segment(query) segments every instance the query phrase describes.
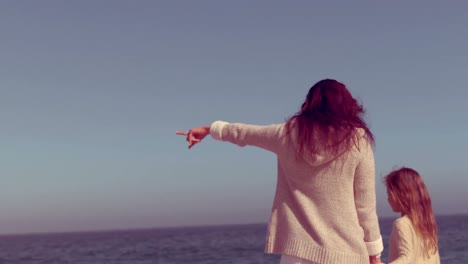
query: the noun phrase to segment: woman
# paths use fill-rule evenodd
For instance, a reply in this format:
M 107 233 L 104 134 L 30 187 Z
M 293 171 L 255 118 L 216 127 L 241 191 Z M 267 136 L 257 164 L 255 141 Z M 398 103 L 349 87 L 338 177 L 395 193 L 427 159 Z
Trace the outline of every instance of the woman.
M 208 126 L 197 127 L 177 134 L 186 136 L 190 149 L 210 134 L 214 139 L 233 143 L 242 146 L 256 146 L 275 153 L 278 158 L 278 170 L 277 185 L 267 232 L 265 253 L 281 254 L 281 264 L 294 263 L 355 264 L 380 263 L 380 254 L 383 248 L 376 211 L 375 186 L 375 170 L 372 146 L 374 142 L 373 136 L 363 119 L 364 109 L 352 96 L 345 85 L 335 80 L 326 79 L 318 82 L 310 89 L 300 111 L 281 124 L 262 126 L 217 121 Z

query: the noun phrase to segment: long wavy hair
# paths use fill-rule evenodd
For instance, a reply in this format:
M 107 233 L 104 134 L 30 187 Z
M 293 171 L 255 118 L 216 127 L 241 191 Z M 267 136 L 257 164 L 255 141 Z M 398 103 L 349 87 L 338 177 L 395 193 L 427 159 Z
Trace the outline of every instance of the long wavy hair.
M 385 177 L 385 182 L 390 200 L 394 205 L 396 210 L 407 216 L 411 221 L 417 234 L 423 242 L 422 246 L 427 257 L 430 254 L 435 254 L 438 248 L 438 235 L 437 226 L 432 207 L 431 199 L 423 180 L 419 173 L 413 169 L 404 167 L 393 171 Z
M 359 147 L 359 140 L 362 136 L 361 132 L 357 129 L 362 129 L 370 143 L 374 145 L 374 137 L 363 118 L 365 111 L 362 105 L 353 97 L 344 84 L 332 79 L 324 79 L 313 85 L 309 90 L 305 100 L 299 111 L 287 120 L 286 125 L 287 133 L 294 136 L 297 144 L 299 148 L 298 151 L 300 155 L 316 154 L 322 152 L 330 153 L 336 155 L 349 149 L 354 145 Z

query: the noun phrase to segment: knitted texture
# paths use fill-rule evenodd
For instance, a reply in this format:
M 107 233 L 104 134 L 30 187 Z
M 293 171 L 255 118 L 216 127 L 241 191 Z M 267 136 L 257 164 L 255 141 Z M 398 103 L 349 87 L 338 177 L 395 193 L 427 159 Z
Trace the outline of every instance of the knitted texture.
M 263 126 L 217 121 L 210 126 L 210 134 L 214 139 L 229 142 L 241 146 L 255 146 L 277 154 L 277 185 L 270 218 L 268 224 L 265 253 L 284 254 L 324 264 L 369 264 L 369 255 L 376 255 L 384 250 L 380 233 L 376 211 L 375 180 L 375 168 L 372 147 L 363 136 L 358 145 L 345 153 L 337 156 L 318 154 L 307 158 L 298 156 L 297 147 L 291 140 L 287 140 L 285 124 L 276 124 Z

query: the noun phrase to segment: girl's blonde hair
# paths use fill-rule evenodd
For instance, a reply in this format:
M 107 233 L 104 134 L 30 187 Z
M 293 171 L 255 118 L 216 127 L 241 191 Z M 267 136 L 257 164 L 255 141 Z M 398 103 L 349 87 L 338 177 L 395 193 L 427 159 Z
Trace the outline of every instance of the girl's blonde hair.
M 438 248 L 438 235 L 437 226 L 433 212 L 431 199 L 422 178 L 418 172 L 410 168 L 403 167 L 388 174 L 385 178 L 385 182 L 390 198 L 395 204 L 401 213 L 408 216 L 412 223 L 418 236 L 422 239 L 423 243 L 422 245 L 426 256 L 430 254 L 435 254 Z

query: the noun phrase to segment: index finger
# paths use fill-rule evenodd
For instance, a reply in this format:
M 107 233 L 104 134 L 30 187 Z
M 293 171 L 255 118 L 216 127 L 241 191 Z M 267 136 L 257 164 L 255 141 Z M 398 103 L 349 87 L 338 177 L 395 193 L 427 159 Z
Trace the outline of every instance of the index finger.
M 184 136 L 188 135 L 188 131 L 176 131 L 176 134 L 179 135 L 184 135 Z

